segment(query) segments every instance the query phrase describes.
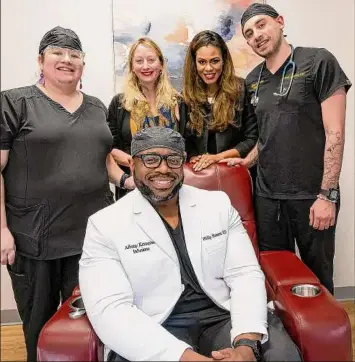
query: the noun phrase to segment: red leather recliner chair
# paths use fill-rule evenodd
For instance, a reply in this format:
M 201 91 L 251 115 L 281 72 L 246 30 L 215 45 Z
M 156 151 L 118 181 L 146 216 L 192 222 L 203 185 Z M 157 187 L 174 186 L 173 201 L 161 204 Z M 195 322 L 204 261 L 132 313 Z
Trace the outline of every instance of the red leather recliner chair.
M 273 300 L 276 312 L 283 322 L 286 329 L 293 340 L 298 346 L 305 361 L 352 361 L 351 327 L 348 316 L 343 308 L 321 284 L 317 278 L 302 262 L 295 254 L 285 251 L 258 252 L 255 224 L 251 192 L 251 183 L 248 171 L 241 167 L 228 167 L 223 164 L 214 165 L 198 173 L 192 171 L 191 167 L 188 163 L 185 167 L 185 183 L 204 189 L 225 191 L 229 196 L 233 206 L 237 209 L 252 240 L 266 278 L 266 286 L 269 300 Z M 77 287 L 73 294 L 47 323 L 40 334 L 38 345 L 38 361 L 103 361 L 103 345 L 97 337 L 85 315 L 75 319 L 68 317 L 71 310 L 70 303 L 81 293 Z M 292 291 L 295 285 L 312 285 L 320 292 L 315 296 L 308 297 L 295 295 Z M 100 281 L 92 281 L 94 289 L 95 283 Z

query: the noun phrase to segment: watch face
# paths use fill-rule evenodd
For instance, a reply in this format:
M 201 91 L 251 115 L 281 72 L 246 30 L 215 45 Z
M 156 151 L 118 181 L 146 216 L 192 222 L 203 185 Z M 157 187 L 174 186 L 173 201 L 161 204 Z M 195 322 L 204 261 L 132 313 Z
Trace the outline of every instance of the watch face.
M 329 198 L 332 201 L 338 201 L 339 195 L 339 191 L 336 189 L 334 189 L 330 191 Z
M 336 190 L 332 190 L 330 193 L 330 198 L 333 199 L 337 199 L 338 195 L 338 191 Z

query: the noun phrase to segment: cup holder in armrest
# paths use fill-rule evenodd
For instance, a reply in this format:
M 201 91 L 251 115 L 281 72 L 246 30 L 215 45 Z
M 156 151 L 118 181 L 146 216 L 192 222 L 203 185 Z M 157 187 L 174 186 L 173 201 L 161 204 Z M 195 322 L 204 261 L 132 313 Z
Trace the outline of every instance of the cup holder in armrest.
M 79 296 L 75 298 L 69 303 L 70 312 L 69 313 L 69 317 L 72 319 L 76 319 L 82 316 L 86 313 L 82 298 L 83 297 Z
M 291 289 L 292 294 L 300 297 L 309 298 L 318 296 L 321 292 L 321 289 L 318 287 L 320 286 L 309 284 L 297 284 L 299 285 L 294 285 Z

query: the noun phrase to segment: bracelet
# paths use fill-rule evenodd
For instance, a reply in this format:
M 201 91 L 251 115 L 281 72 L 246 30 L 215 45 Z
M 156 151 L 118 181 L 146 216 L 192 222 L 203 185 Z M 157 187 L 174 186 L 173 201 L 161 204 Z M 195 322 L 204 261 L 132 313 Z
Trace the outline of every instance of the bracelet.
M 120 179 L 118 187 L 122 189 L 125 189 L 125 185 L 124 187 L 126 181 L 130 176 L 129 174 L 125 173 L 123 173 Z
M 321 194 L 318 194 L 317 197 L 319 199 L 333 203 L 335 203 L 337 202 L 329 199 L 325 196 Z

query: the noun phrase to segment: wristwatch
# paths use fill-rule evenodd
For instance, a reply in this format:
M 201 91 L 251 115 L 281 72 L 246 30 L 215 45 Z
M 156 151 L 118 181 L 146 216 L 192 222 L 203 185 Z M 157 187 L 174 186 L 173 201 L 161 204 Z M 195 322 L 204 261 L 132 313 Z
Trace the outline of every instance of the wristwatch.
M 234 349 L 240 346 L 247 346 L 251 348 L 252 349 L 257 362 L 260 362 L 262 357 L 262 349 L 260 340 L 255 340 L 244 338 L 242 338 L 235 342 L 233 340 L 232 346 Z
M 126 173 L 123 173 L 120 179 L 118 187 L 122 189 L 125 189 L 125 181 L 131 176 Z
M 327 190 L 323 189 L 321 189 L 319 193 L 321 195 L 328 199 L 330 201 L 334 203 L 338 202 L 339 198 L 339 188 L 331 188 Z

